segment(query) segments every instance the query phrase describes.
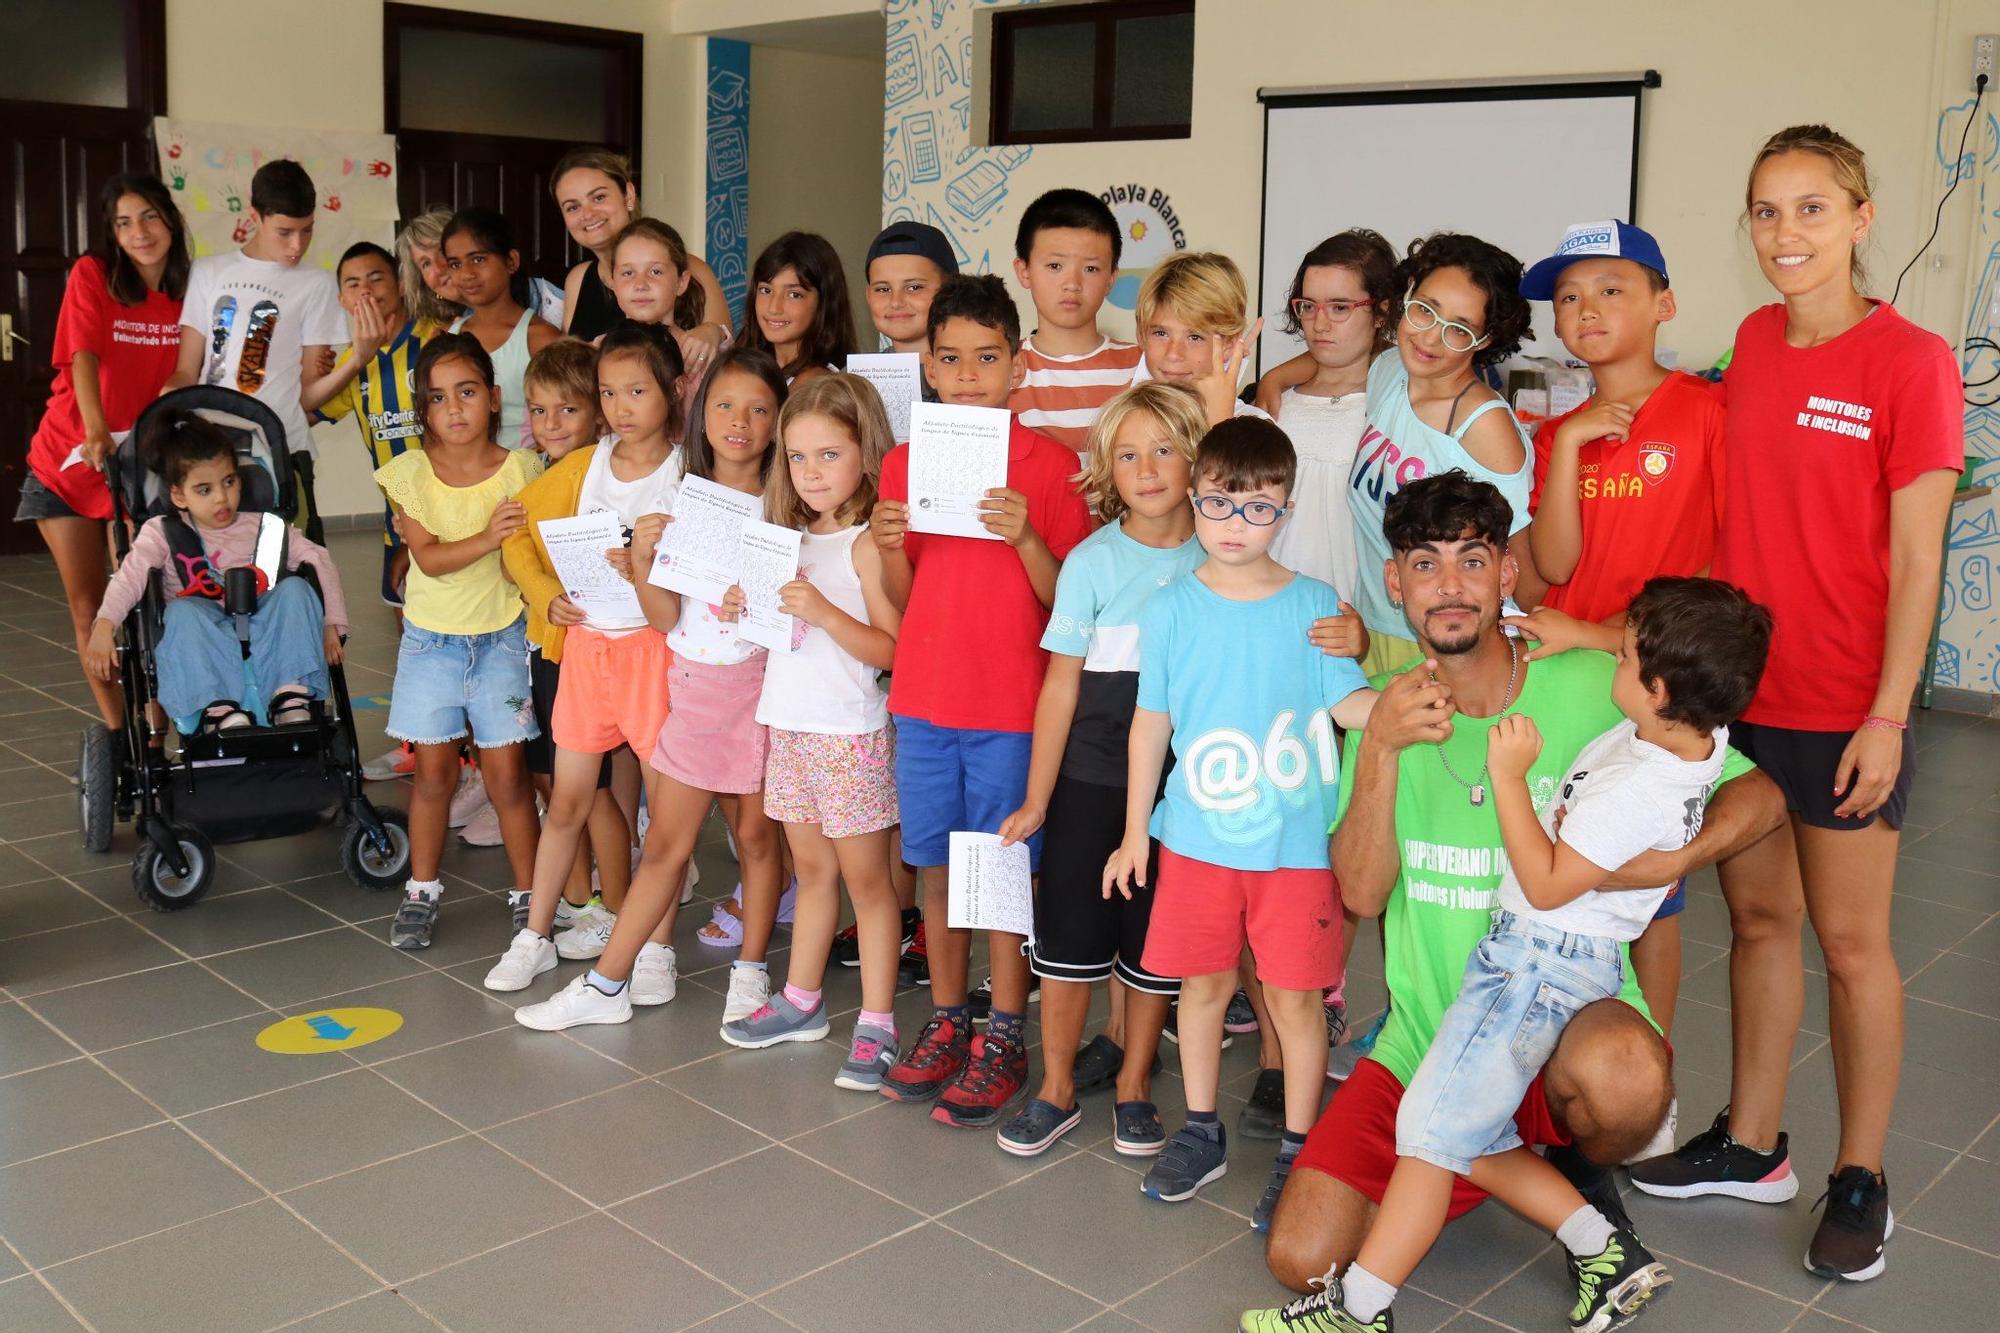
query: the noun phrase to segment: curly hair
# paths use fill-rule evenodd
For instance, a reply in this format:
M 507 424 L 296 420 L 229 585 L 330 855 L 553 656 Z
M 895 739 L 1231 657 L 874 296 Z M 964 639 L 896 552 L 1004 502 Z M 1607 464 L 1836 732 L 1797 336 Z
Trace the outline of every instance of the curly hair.
M 1485 296 L 1486 308 L 1483 324 L 1486 340 L 1473 354 L 1473 367 L 1481 369 L 1503 361 L 1517 352 L 1523 341 L 1532 335 L 1530 303 L 1519 294 L 1524 271 L 1517 257 L 1481 239 L 1461 233 L 1435 233 L 1413 241 L 1397 272 L 1405 294 L 1420 286 L 1431 274 L 1446 268 L 1460 268 Z

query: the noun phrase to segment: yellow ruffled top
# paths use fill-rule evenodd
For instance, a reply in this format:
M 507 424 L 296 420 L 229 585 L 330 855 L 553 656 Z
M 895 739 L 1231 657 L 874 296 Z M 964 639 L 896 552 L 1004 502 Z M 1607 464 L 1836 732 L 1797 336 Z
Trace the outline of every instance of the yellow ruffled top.
M 532 450 L 509 451 L 503 463 L 491 476 L 471 487 L 454 487 L 437 478 L 424 449 L 413 449 L 394 458 L 374 472 L 375 481 L 393 504 L 441 542 L 459 541 L 484 532 L 500 502 L 513 496 L 542 471 L 541 457 Z M 413 561 L 406 581 L 404 616 L 409 623 L 438 634 L 481 635 L 507 628 L 523 614 L 521 594 L 507 578 L 498 549 L 449 575 L 428 576 Z

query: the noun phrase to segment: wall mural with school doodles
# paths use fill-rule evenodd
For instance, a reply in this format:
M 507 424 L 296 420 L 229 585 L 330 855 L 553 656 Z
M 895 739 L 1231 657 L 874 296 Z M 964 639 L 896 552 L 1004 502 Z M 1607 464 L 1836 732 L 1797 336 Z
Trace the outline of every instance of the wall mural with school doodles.
M 713 269 L 730 310 L 743 310 L 748 286 L 749 127 L 751 58 L 749 43 L 729 39 L 707 39 L 706 204 L 704 257 Z
M 299 162 L 315 182 L 318 197 L 313 242 L 306 261 L 331 270 L 348 247 L 361 239 L 392 246 L 398 217 L 395 141 L 385 134 L 319 132 L 272 127 L 195 122 L 156 116 L 154 129 L 161 178 L 168 184 L 188 223 L 190 239 L 197 256 L 217 253 L 242 245 L 254 229 L 250 221 L 250 178 L 266 162 L 287 157 Z
M 1967 252 L 1972 258 L 1964 324 L 1955 337 L 1968 403 L 1964 420 L 1969 483 L 2000 486 L 2000 220 L 2000 115 L 1990 102 L 1981 109 L 1962 158 L 1952 161 L 1974 104 L 1970 97 L 1939 114 L 1936 151 L 1945 186 L 1958 179 L 1961 190 L 1971 190 L 1975 234 Z M 2000 577 L 1996 577 L 1996 562 L 2000 562 L 2000 513 L 1991 494 L 1957 503 L 1951 513 L 1935 680 L 1937 685 L 2000 695 Z

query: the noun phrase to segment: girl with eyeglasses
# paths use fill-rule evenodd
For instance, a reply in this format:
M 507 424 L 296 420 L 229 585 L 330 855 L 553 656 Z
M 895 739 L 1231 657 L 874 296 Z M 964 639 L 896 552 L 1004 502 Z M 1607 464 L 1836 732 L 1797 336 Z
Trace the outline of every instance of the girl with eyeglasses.
M 1347 501 L 1353 524 L 1359 568 L 1355 596 L 1372 642 L 1362 664 L 1367 674 L 1402 670 L 1422 657 L 1398 604 L 1389 600 L 1382 574 L 1390 555 L 1382 526 L 1385 505 L 1402 486 L 1422 477 L 1456 468 L 1495 485 L 1513 507 L 1515 531 L 1526 527 L 1532 479 L 1531 440 L 1502 398 L 1479 378 L 1479 372 L 1513 355 L 1529 332 L 1530 307 L 1519 291 L 1523 270 L 1516 257 L 1480 239 L 1462 234 L 1438 233 L 1414 242 L 1397 273 L 1402 292 L 1394 330 L 1394 351 L 1377 355 L 1367 377 L 1366 425 L 1348 481 Z M 1532 605 L 1533 589 L 1516 594 Z

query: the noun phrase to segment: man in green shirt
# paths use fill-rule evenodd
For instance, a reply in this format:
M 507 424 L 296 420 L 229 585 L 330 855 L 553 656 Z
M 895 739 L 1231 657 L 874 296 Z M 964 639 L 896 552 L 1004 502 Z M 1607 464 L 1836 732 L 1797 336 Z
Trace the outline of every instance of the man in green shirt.
M 1394 1167 L 1396 1106 L 1458 989 L 1467 958 L 1489 929 L 1505 857 L 1485 767 L 1487 734 L 1496 718 L 1514 711 L 1531 717 L 1546 741 L 1527 777 L 1539 811 L 1582 747 L 1621 718 L 1609 694 L 1616 659 L 1583 649 L 1539 658 L 1498 624 L 1518 571 L 1507 551 L 1511 509 L 1495 488 L 1455 470 L 1414 482 L 1400 490 L 1383 518 L 1391 552 L 1385 581 L 1427 659 L 1403 674 L 1376 679 L 1383 693 L 1364 732 L 1348 735 L 1331 857 L 1348 911 L 1384 918 L 1384 972 L 1392 1009 L 1374 1048 L 1329 1104 L 1301 1152 L 1273 1220 L 1266 1260 L 1277 1279 L 1302 1292 L 1355 1256 Z M 1593 1174 L 1590 1162 L 1615 1163 L 1644 1145 L 1660 1124 L 1671 1096 L 1670 1056 L 1628 971 L 1622 997 L 1593 1004 L 1575 1016 L 1517 1114 L 1517 1130 L 1528 1144 L 1576 1145 L 1572 1168 Z M 1771 832 L 1784 820 L 1784 799 L 1770 780 L 1732 753 L 1698 836 L 1680 853 L 1647 853 L 1608 881 L 1610 887 L 1655 886 L 1734 853 Z M 1461 1178 L 1453 1184 L 1452 1217 L 1476 1207 L 1484 1195 Z

